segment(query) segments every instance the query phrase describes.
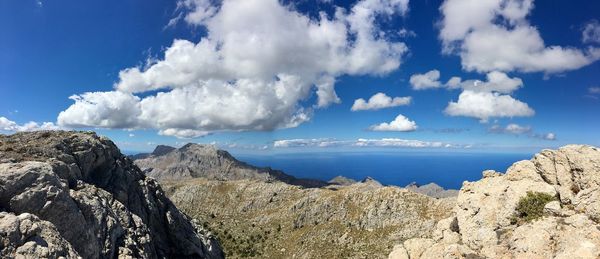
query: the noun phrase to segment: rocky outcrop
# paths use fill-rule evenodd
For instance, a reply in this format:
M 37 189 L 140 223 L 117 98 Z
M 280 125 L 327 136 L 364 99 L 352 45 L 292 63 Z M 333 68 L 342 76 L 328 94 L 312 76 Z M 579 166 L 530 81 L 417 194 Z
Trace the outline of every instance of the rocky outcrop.
M 306 187 L 321 187 L 328 184 L 320 180 L 304 179 L 299 179 L 278 170 L 274 170 L 270 168 L 262 168 L 249 165 L 236 159 L 226 151 L 218 149 L 212 145 L 197 144 L 189 143 L 180 148 L 171 151 L 161 155 L 152 155 L 146 158 L 135 160 L 135 163 L 149 176 L 162 181 L 191 179 L 194 178 L 203 178 L 215 180 L 242 180 L 244 179 L 268 182 L 278 181 L 294 185 Z
M 591 146 L 571 145 L 555 150 L 544 150 L 528 161 L 521 161 L 513 164 L 504 175 L 493 171 L 485 171 L 481 180 L 474 182 L 465 182 L 459 193 L 453 217 L 438 222 L 431 238 L 423 239 L 411 239 L 396 247 L 389 257 L 394 258 L 600 258 L 600 155 L 600 149 Z M 547 203 L 544 208 L 544 216 L 540 219 L 527 222 L 519 221 L 515 210 L 519 201 L 528 192 L 546 193 L 558 200 Z
M 132 257 L 157 258 L 188 257 L 219 258 L 223 257 L 220 246 L 210 234 L 192 223 L 188 217 L 179 211 L 165 195 L 156 181 L 145 176 L 128 158 L 121 154 L 112 141 L 89 132 L 75 132 L 53 131 L 49 132 L 17 133 L 9 136 L 0 135 L 0 211 L 4 211 L 0 216 L 0 249 L 2 257 L 16 257 L 21 256 L 55 258 L 61 256 L 69 257 L 98 258 Z
M 49 222 L 41 220 L 36 216 L 28 213 L 24 213 L 17 215 L 5 212 L 0 212 L 0 257 L 5 258 L 17 257 L 18 258 L 77 258 L 78 254 L 73 248 L 68 241 L 63 238 L 53 224 Z
M 415 192 L 427 195 L 432 197 L 439 198 L 456 197 L 458 194 L 458 190 L 449 189 L 445 189 L 442 187 L 434 183 L 430 183 L 425 185 L 419 185 L 414 182 L 404 187 L 406 189 Z

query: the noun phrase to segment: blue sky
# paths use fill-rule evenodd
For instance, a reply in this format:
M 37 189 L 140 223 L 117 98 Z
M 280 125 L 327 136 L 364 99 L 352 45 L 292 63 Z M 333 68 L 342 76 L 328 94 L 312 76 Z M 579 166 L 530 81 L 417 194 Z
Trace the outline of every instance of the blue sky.
M 123 150 L 146 151 L 158 144 L 180 145 L 187 142 L 215 143 L 225 148 L 250 152 L 338 150 L 376 149 L 413 150 L 415 146 L 430 150 L 532 151 L 572 143 L 600 145 L 600 27 L 600 3 L 593 1 L 448 0 L 444 1 L 390 0 L 335 1 L 216 1 L 194 0 L 170 1 L 79 1 L 0 1 L 0 115 L 0 129 L 6 133 L 44 128 L 92 129 L 115 140 Z M 376 110 L 351 111 L 356 99 L 367 99 L 378 93 L 391 97 L 410 97 L 410 103 Z M 440 72 L 434 83 L 411 83 L 411 78 L 433 70 Z M 483 89 L 490 73 L 502 74 L 505 80 Z M 450 86 L 448 79 L 460 76 L 462 85 Z M 168 59 L 164 55 L 170 50 L 180 54 Z M 480 100 L 466 100 L 469 95 Z M 208 46 L 199 48 L 201 40 Z M 449 109 L 453 101 L 457 109 Z

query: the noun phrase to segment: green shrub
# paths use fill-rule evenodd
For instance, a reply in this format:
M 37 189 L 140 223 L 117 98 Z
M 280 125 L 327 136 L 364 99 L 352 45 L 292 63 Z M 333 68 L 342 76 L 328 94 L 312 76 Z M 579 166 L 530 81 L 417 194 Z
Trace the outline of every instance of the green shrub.
M 546 193 L 536 192 L 527 192 L 526 196 L 522 197 L 519 201 L 516 208 L 515 217 L 515 221 L 521 221 L 528 222 L 539 218 L 543 216 L 544 208 L 546 204 L 557 199 L 555 197 Z

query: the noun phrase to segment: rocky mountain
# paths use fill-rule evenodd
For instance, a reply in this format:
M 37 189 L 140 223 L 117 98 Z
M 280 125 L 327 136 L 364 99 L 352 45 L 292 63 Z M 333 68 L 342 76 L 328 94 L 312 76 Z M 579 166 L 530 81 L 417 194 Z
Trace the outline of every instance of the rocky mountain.
M 249 165 L 236 159 L 226 151 L 217 149 L 215 146 L 189 143 L 180 148 L 172 150 L 163 154 L 151 155 L 145 158 L 135 160 L 135 164 L 139 166 L 147 175 L 159 180 L 179 180 L 197 178 L 203 178 L 215 180 L 241 180 L 246 179 L 267 182 L 278 181 L 294 185 L 306 187 L 321 187 L 328 184 L 320 180 L 304 179 L 299 179 L 277 170 Z
M 0 136 L 0 257 L 5 258 L 117 258 L 172 258 L 177 257 L 222 258 L 223 254 L 220 245 L 212 235 L 203 228 L 195 224 L 168 199 L 157 182 L 147 176 L 128 158 L 121 154 L 112 141 L 89 132 L 44 131 Z
M 439 221 L 430 238 L 422 238 L 410 239 L 395 247 L 389 258 L 520 258 L 600 258 L 600 148 L 580 145 L 571 145 L 555 150 L 545 150 L 528 160 L 515 163 L 503 174 L 492 171 L 483 171 L 483 179 L 475 182 L 465 182 L 459 192 L 452 217 Z
M 458 194 L 458 190 L 449 189 L 445 189 L 442 187 L 434 183 L 431 183 L 423 185 L 419 185 L 414 182 L 404 187 L 406 189 L 415 192 L 427 195 L 432 197 L 439 198 L 456 197 Z
M 360 182 L 345 186 L 333 185 L 322 188 L 304 188 L 279 182 L 268 183 L 254 180 L 242 180 L 220 181 L 198 178 L 184 181 L 166 181 L 162 183 L 168 196 L 182 211 L 202 222 L 217 235 L 227 256 L 231 258 L 253 257 L 258 258 L 386 258 L 395 244 L 407 239 L 417 237 L 429 237 L 437 221 L 451 216 L 451 209 L 454 205 L 454 198 L 437 199 L 396 187 L 388 187 L 382 186 L 371 180 Z
M 176 148 L 170 146 L 164 145 L 157 145 L 153 152 L 149 153 L 142 153 L 134 155 L 128 156 L 133 160 L 142 159 L 147 158 L 153 156 L 161 156 L 170 152 L 176 149 Z

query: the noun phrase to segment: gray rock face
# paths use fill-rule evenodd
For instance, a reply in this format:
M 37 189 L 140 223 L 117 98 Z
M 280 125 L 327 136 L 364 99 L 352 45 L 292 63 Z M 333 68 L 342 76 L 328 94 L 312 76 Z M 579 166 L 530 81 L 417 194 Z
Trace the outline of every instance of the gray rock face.
M 545 150 L 528 161 L 521 161 L 512 165 L 504 175 L 489 171 L 484 172 L 484 178 L 475 182 L 465 182 L 459 193 L 454 211 L 455 216 L 439 222 L 430 240 L 410 240 L 396 247 L 389 258 L 600 258 L 600 226 L 599 222 L 600 208 L 600 149 L 591 146 L 571 145 L 555 150 Z M 527 222 L 515 222 L 514 217 L 517 204 L 529 191 L 545 193 L 558 199 L 545 205 L 543 218 Z M 428 248 L 424 250 L 420 248 L 424 243 Z
M 77 258 L 78 254 L 73 248 L 70 243 L 63 238 L 53 224 L 49 222 L 41 220 L 34 215 L 27 213 L 17 215 L 5 212 L 0 212 L 0 257 L 5 258 L 15 257 L 28 258 Z
M 249 165 L 237 160 L 226 151 L 217 149 L 215 146 L 189 143 L 178 149 L 173 150 L 162 155 L 152 155 L 146 158 L 135 160 L 135 163 L 149 176 L 159 180 L 177 180 L 197 178 L 204 178 L 214 180 L 241 180 L 246 179 L 267 182 L 279 181 L 294 185 L 306 187 L 321 187 L 327 185 L 327 183 L 317 180 L 295 178 L 280 171 L 269 168 L 261 168 Z
M 434 183 L 430 183 L 425 185 L 418 185 L 415 183 L 411 183 L 404 188 L 407 189 L 411 191 L 423 194 L 431 197 L 438 198 L 456 197 L 458 194 L 458 190 L 449 189 L 445 189 L 442 187 Z
M 27 252 L 29 256 L 54 258 L 58 256 L 92 258 L 134 257 L 155 258 L 187 257 L 218 258 L 224 257 L 219 245 L 210 234 L 192 224 L 187 216 L 180 212 L 165 195 L 156 181 L 147 177 L 127 158 L 121 154 L 116 146 L 109 140 L 91 133 L 54 131 L 47 132 L 19 133 L 7 136 L 0 136 L 0 210 L 6 212 L 0 222 L 0 233 L 17 233 L 10 235 L 22 237 L 7 239 L 0 244 L 2 256 L 13 257 Z M 29 221 L 35 222 L 38 230 L 26 232 L 21 227 L 18 233 L 9 229 Z M 13 220 L 24 216 L 27 220 Z

